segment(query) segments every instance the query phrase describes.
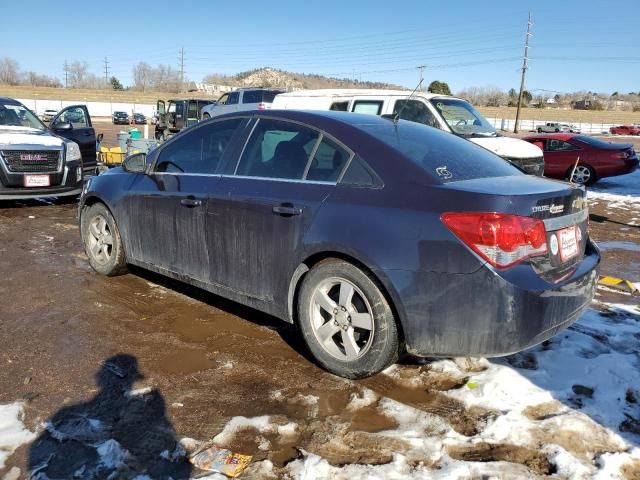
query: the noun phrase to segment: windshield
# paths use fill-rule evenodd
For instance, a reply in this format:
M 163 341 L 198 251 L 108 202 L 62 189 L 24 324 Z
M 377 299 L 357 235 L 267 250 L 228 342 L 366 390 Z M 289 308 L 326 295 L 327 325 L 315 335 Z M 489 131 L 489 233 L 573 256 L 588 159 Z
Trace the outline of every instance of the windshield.
M 45 126 L 32 112 L 22 105 L 0 104 L 0 126 L 25 127 L 40 130 L 46 130 Z
M 497 133 L 494 127 L 469 103 L 461 99 L 449 98 L 436 98 L 430 100 L 444 119 L 447 124 L 455 134 L 463 136 L 496 136 Z

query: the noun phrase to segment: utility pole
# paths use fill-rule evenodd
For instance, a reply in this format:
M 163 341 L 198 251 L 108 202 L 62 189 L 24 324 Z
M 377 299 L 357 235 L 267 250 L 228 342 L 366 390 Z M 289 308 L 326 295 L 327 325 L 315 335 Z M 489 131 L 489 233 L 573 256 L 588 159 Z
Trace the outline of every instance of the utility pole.
M 182 91 L 184 84 L 184 50 L 183 46 L 180 50 L 179 64 L 180 68 L 180 79 L 179 92 L 183 92 Z
M 426 67 L 426 65 L 421 65 L 417 67 L 419 69 L 420 73 L 419 85 L 420 84 L 422 84 L 423 80 L 423 72 Z M 421 90 L 423 89 L 421 86 Z
M 530 12 L 529 12 L 527 28 L 525 39 L 525 43 L 523 63 L 522 71 L 521 82 L 518 99 L 516 118 L 514 129 L 514 133 L 518 133 L 519 119 L 522 100 L 524 88 L 526 71 L 528 67 L 528 57 L 529 39 L 531 35 L 531 27 L 532 25 Z
M 65 81 L 65 88 L 68 88 L 68 73 L 69 69 L 68 68 L 68 64 L 67 60 L 65 60 L 64 65 Z
M 105 85 L 108 85 L 109 81 L 108 79 L 109 73 L 109 68 L 108 66 L 110 62 L 109 62 L 107 57 L 105 55 L 104 61 L 104 65 L 105 81 Z

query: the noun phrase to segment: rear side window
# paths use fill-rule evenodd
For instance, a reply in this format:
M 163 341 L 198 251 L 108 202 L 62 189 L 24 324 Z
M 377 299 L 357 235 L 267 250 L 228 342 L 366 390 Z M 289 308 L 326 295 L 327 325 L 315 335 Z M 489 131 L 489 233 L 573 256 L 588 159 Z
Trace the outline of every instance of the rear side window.
M 344 101 L 346 102 L 335 102 L 331 104 L 330 109 L 330 110 L 335 111 L 348 111 L 348 101 Z
M 352 111 L 358 113 L 369 114 L 380 115 L 382 109 L 383 101 L 367 100 L 355 100 Z
M 336 182 L 350 155 L 348 152 L 329 139 L 324 137 L 320 143 L 311 162 L 306 178 L 308 180 L 319 181 Z
M 520 171 L 504 159 L 469 141 L 439 130 L 426 127 L 417 123 L 400 120 L 396 126 L 392 121 L 387 125 L 374 124 L 368 125 L 359 125 L 362 129 L 407 157 L 431 176 L 443 183 L 480 178 L 506 176 L 523 175 Z
M 247 91 L 243 92 L 242 102 L 243 104 L 254 103 L 260 103 L 262 100 L 262 91 Z
M 308 163 L 310 154 L 317 142 L 320 134 L 315 131 L 298 124 L 269 119 L 261 119 L 255 128 L 244 150 L 236 171 L 236 175 L 255 177 L 289 179 L 302 179 Z
M 360 157 L 355 156 L 346 171 L 341 181 L 341 184 L 363 187 L 382 187 L 382 182 L 375 172 Z

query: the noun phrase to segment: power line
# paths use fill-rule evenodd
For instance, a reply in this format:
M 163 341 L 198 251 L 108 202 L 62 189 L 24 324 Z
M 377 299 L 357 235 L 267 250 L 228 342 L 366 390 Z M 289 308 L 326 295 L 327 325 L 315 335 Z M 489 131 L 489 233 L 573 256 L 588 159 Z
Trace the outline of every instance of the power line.
M 524 88 L 526 71 L 528 67 L 528 57 L 529 39 L 531 35 L 531 28 L 532 24 L 531 19 L 531 13 L 529 12 L 527 27 L 527 30 L 525 38 L 525 43 L 523 63 L 521 81 L 519 94 L 517 107 L 515 124 L 514 129 L 514 133 L 518 133 L 518 129 L 519 119 Z

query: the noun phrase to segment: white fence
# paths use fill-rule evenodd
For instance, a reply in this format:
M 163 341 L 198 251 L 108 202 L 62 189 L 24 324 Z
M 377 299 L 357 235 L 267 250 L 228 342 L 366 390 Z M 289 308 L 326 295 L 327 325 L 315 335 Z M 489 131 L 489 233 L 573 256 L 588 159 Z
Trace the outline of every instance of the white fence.
M 595 134 L 609 133 L 609 128 L 619 124 L 591 123 L 579 123 L 552 121 L 555 123 L 562 123 L 576 126 L 582 133 Z M 513 131 L 515 124 L 515 120 L 511 119 L 489 118 L 488 120 L 497 130 Z M 545 125 L 546 121 L 538 120 L 520 120 L 519 130 L 523 132 L 536 131 L 538 126 L 542 126 Z
M 82 104 L 88 106 L 89 114 L 93 117 L 110 117 L 114 111 L 123 111 L 129 114 L 134 113 L 141 113 L 148 117 L 152 116 L 155 112 L 157 106 L 153 104 L 133 103 L 105 102 L 95 102 L 58 100 L 16 99 L 39 115 L 43 114 L 45 110 L 50 109 L 58 111 L 67 106 L 77 104 Z

